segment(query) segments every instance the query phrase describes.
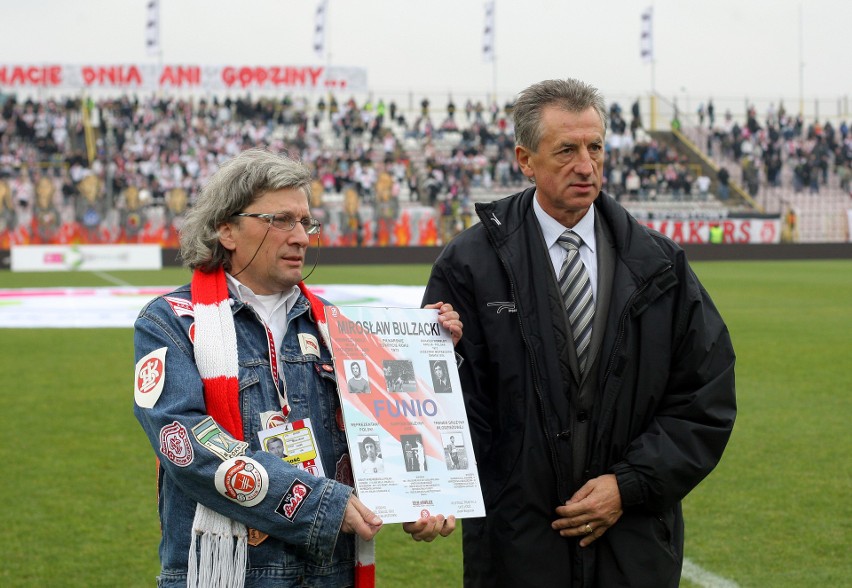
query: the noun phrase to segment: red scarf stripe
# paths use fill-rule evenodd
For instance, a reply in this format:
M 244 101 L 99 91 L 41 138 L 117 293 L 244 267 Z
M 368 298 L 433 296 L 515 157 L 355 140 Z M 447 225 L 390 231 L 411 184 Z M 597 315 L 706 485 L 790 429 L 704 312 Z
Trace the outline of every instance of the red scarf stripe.
M 224 271 L 221 267 L 213 272 L 202 272 L 198 270 L 194 273 L 192 283 L 192 300 L 194 304 L 199 304 L 216 305 L 222 301 L 227 301 L 229 295 Z
M 325 323 L 326 321 L 324 304 L 303 282 L 299 282 L 299 287 L 303 295 L 308 299 L 312 316 L 317 323 Z
M 238 379 L 235 377 L 219 376 L 210 378 L 204 378 L 204 393 L 208 414 L 213 417 L 215 421 L 225 428 L 231 436 L 241 441 L 244 441 L 243 428 L 239 400 L 239 394 L 234 394 L 234 390 L 238 391 L 239 387 Z
M 331 353 L 331 346 L 329 337 L 324 304 L 302 281 L 298 285 L 302 293 L 309 300 L 311 316 L 317 324 L 322 342 Z
M 356 561 L 355 568 L 355 586 L 359 588 L 375 588 L 375 563 L 371 563 L 366 565 Z
M 239 402 L 238 359 L 235 329 L 224 270 L 220 267 L 216 272 L 206 273 L 196 270 L 193 275 L 191 290 L 196 326 L 194 354 L 203 384 L 206 412 L 231 435 L 238 440 L 244 440 L 242 421 Z

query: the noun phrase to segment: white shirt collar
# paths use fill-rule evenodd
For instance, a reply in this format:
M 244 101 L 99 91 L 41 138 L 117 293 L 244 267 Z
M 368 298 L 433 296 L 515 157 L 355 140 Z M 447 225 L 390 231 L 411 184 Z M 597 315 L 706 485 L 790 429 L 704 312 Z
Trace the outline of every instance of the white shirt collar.
M 554 245 L 559 237 L 567 228 L 547 213 L 541 206 L 536 196 L 534 196 L 533 201 L 534 212 L 541 228 L 545 243 L 548 249 Z M 596 243 L 594 226 L 595 210 L 594 205 L 591 205 L 588 211 L 576 225 L 571 230 L 578 234 L 582 239 L 584 244 L 590 249 L 593 254 L 596 250 Z
M 226 277 L 236 293 L 239 300 L 251 305 L 259 312 L 266 315 L 266 309 L 258 297 L 251 288 L 243 284 L 236 278 L 230 274 L 226 273 Z M 294 306 L 299 296 L 300 292 L 298 286 L 293 286 L 289 292 L 285 291 L 281 293 L 283 297 L 267 316 L 262 317 L 269 322 L 269 317 L 284 303 L 285 316 Z

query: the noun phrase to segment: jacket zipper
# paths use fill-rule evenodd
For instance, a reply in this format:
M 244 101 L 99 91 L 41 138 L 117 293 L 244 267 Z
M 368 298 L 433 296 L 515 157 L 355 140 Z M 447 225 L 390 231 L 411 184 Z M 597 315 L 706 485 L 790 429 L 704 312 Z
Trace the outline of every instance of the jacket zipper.
M 552 437 L 549 434 L 546 425 L 546 415 L 543 405 L 543 399 L 537 375 L 537 365 L 534 355 L 530 352 L 530 348 L 523 321 L 521 317 L 520 309 L 518 307 L 518 321 L 524 346 L 533 369 L 532 374 L 533 383 L 536 394 L 543 432 L 547 440 L 552 464 L 553 464 L 557 481 L 557 494 L 559 491 L 559 485 L 562 477 L 557 454 Z M 492 238 L 492 245 L 494 248 L 507 276 L 513 300 L 518 304 L 515 285 L 507 264 Z M 491 239 L 491 234 L 488 230 L 489 239 Z

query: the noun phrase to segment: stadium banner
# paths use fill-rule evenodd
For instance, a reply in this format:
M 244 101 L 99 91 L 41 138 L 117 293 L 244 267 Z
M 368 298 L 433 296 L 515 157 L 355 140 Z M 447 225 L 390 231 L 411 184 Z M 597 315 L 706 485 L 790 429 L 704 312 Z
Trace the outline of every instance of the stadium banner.
M 228 65 L 160 65 L 140 63 L 102 64 L 0 64 L 0 88 L 92 89 L 109 90 L 150 90 L 165 89 L 209 91 L 242 90 L 262 91 L 267 90 L 292 90 L 323 91 L 336 89 L 357 92 L 367 92 L 367 69 L 358 67 L 310 65 L 252 65 L 248 64 Z
M 101 271 L 124 270 L 162 270 L 162 254 L 160 245 L 28 245 L 26 246 L 12 246 L 11 251 L 11 270 L 16 272 L 55 271 Z
M 637 219 L 640 223 L 665 235 L 680 244 L 699 244 L 710 243 L 710 230 L 712 226 L 719 225 L 722 229 L 722 243 L 751 244 L 775 244 L 780 243 L 781 229 L 781 222 L 780 218 L 731 218 L 709 219 Z

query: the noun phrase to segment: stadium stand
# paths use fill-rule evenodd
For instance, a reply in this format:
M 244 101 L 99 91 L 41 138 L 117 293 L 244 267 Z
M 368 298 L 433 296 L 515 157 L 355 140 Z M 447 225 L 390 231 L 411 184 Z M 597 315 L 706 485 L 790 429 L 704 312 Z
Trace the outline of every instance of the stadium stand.
M 825 242 L 846 240 L 848 227 L 846 212 L 852 205 L 850 186 L 852 175 L 852 139 L 847 122 L 841 122 L 836 130 L 830 121 L 822 125 L 817 120 L 807 126 L 800 117 L 791 115 L 782 109 L 769 109 L 762 124 L 758 120 L 758 116 L 753 107 L 748 109 L 746 123 L 741 127 L 728 112 L 713 126 L 695 125 L 684 128 L 684 134 L 693 144 L 705 146 L 705 152 L 716 169 L 724 167 L 740 177 L 740 181 L 759 210 L 783 215 L 794 242 Z
M 451 103 L 440 112 L 425 101 L 419 110 L 403 112 L 394 102 L 344 100 L 332 95 L 313 101 L 305 97 L 194 99 L 167 96 L 22 100 L 0 95 L 0 249 L 15 243 L 158 242 L 175 247 L 182 213 L 217 165 L 245 148 L 260 146 L 289 152 L 312 166 L 316 175 L 313 208 L 325 223 L 323 238 L 328 245 L 371 245 L 440 244 L 474 221 L 473 202 L 503 197 L 528 184 L 516 165 L 510 103 L 503 105 L 467 102 L 462 109 Z M 788 221 L 788 239 L 813 242 L 845 240 L 852 159 L 852 139 L 847 125 L 807 125 L 783 112 L 767 112 L 765 124 L 757 124 L 757 113 L 749 112 L 742 127 L 728 114 L 711 125 L 677 123 L 671 132 L 645 131 L 635 103 L 628 114 L 615 102 L 610 108 L 605 187 L 638 215 L 661 210 L 683 215 L 755 211 L 781 215 Z M 729 188 L 718 180 L 722 168 L 730 174 Z

